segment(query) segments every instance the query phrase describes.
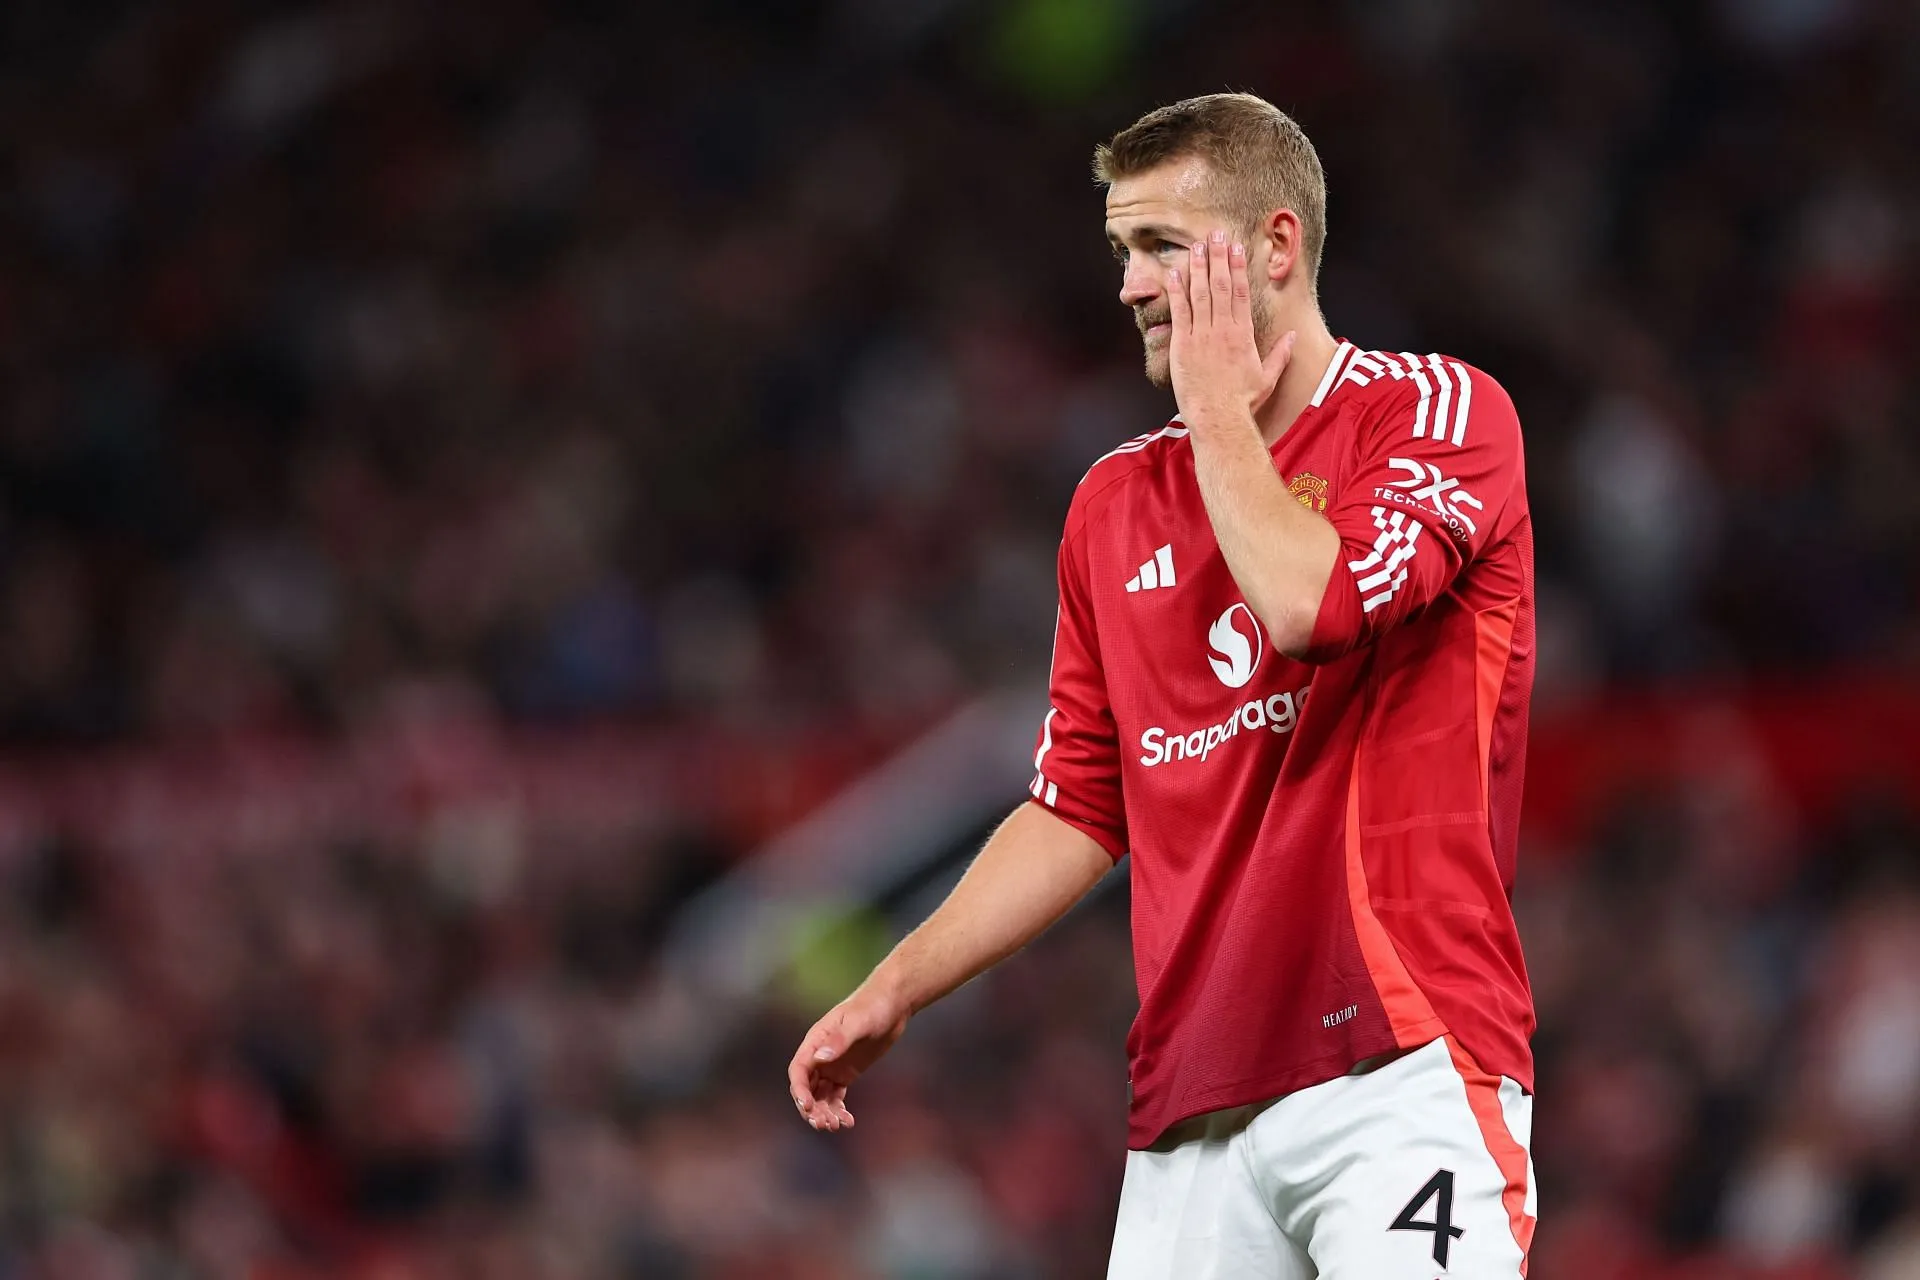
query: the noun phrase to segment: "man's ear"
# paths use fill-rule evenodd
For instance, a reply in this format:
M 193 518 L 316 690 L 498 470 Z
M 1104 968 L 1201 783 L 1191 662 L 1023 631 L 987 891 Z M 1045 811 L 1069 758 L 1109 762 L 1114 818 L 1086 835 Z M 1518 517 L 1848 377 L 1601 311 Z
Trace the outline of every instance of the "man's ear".
M 1293 211 L 1284 207 L 1271 212 L 1264 221 L 1262 229 L 1267 246 L 1267 274 L 1270 281 L 1280 282 L 1286 280 L 1298 263 L 1302 241 L 1300 220 Z

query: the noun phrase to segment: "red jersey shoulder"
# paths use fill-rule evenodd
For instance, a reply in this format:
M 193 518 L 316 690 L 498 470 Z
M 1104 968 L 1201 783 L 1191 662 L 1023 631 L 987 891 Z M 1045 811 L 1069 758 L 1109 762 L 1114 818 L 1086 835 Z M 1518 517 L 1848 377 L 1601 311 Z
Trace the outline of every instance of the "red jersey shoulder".
M 1102 499 L 1115 493 L 1130 479 L 1157 471 L 1179 449 L 1184 448 L 1189 429 L 1176 417 L 1161 429 L 1135 437 L 1096 459 L 1076 486 L 1067 517 L 1067 531 L 1072 532 L 1085 522 Z
M 1446 354 L 1355 350 L 1346 357 L 1328 396 L 1351 399 L 1348 407 L 1366 424 L 1402 439 L 1441 442 L 1464 448 L 1469 445 L 1518 447 L 1519 424 L 1510 396 L 1497 380 L 1483 370 Z

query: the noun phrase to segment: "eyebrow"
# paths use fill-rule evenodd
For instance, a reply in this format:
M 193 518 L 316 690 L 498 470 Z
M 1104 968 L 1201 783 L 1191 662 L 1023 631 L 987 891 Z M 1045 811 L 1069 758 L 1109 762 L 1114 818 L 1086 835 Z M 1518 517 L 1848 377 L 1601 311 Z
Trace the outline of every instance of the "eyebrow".
M 1130 228 L 1126 239 L 1117 234 L 1109 227 L 1107 231 L 1107 238 L 1113 245 L 1122 245 L 1129 239 L 1138 242 L 1163 239 L 1176 243 L 1184 243 L 1188 239 L 1184 234 L 1164 225 L 1151 223 L 1143 223 Z

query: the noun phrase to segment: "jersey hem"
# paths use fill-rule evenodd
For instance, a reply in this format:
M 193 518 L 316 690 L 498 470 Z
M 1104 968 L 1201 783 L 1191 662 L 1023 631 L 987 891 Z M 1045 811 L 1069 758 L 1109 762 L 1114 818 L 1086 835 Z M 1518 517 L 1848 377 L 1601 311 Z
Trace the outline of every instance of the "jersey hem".
M 1128 1150 L 1146 1150 L 1176 1125 L 1208 1113 L 1267 1102 L 1342 1076 L 1358 1061 L 1375 1055 L 1343 1051 L 1316 1059 L 1286 1071 L 1214 1088 L 1189 1100 L 1152 1132 L 1140 1131 L 1136 1121 L 1130 1119 Z M 1450 1034 L 1443 1019 L 1436 1016 L 1403 1029 L 1399 1042 L 1377 1052 L 1418 1048 Z

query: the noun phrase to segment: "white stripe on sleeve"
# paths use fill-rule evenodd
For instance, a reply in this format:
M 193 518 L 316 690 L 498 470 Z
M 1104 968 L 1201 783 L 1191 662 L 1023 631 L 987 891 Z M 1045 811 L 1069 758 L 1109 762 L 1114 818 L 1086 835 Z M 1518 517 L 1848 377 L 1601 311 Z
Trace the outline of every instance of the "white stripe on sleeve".
M 1443 363 L 1436 354 L 1428 357 L 1428 367 L 1432 370 L 1439 387 L 1438 400 L 1434 407 L 1431 422 L 1431 439 L 1440 440 L 1445 439 L 1452 397 L 1452 381 Z
M 1035 755 L 1034 762 L 1036 770 L 1042 769 L 1045 756 L 1050 752 L 1052 745 L 1051 722 L 1058 714 L 1057 708 L 1051 706 L 1043 722 L 1043 732 L 1042 741 Z
M 1450 365 L 1458 380 L 1460 389 L 1453 425 L 1452 442 L 1455 446 L 1463 445 L 1468 419 L 1471 396 L 1471 380 L 1461 364 L 1455 362 Z
M 1411 376 L 1420 390 L 1420 395 L 1417 405 L 1412 436 L 1416 439 L 1424 439 L 1433 387 L 1422 368 L 1421 360 L 1410 353 L 1402 353 L 1402 358 L 1406 360 L 1411 370 Z

